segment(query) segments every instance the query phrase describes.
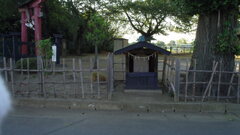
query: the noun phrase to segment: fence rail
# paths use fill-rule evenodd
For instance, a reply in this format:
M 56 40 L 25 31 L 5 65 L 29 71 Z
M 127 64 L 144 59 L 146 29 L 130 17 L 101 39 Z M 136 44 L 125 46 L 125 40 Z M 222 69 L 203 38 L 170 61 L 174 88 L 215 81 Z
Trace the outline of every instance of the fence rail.
M 53 62 L 49 61 L 41 61 L 40 67 L 33 67 L 34 63 L 36 64 L 36 61 L 32 61 L 28 58 L 19 60 L 16 64 L 12 58 L 3 58 L 4 64 L 0 70 L 6 82 L 14 97 L 25 97 L 62 98 L 91 98 L 102 99 L 111 98 L 111 93 L 113 90 L 113 68 L 112 59 L 113 55 L 110 53 L 106 59 L 97 59 L 97 67 L 95 70 L 93 67 L 93 62 L 92 58 L 86 59 L 82 59 L 74 58 L 68 59 L 64 58 L 60 60 L 62 64 L 57 65 Z
M 169 51 L 173 54 L 192 54 L 193 53 L 193 49 L 194 47 L 193 46 L 189 47 L 184 47 L 178 46 L 180 47 L 164 47 L 165 49 Z
M 240 62 L 236 62 L 234 71 L 222 71 L 221 66 L 222 68 L 222 62 L 213 62 L 212 70 L 197 70 L 196 65 L 197 65 L 196 60 L 193 60 L 193 68 L 189 71 L 190 65 L 190 59 L 178 59 L 171 57 L 166 57 L 164 61 L 164 70 L 162 80 L 164 84 L 168 87 L 169 92 L 173 92 L 175 101 L 182 101 L 186 102 L 191 101 L 212 101 L 214 100 L 218 102 L 223 102 L 221 101 L 234 102 L 239 103 L 240 93 Z M 206 80 L 198 80 L 198 76 L 206 75 L 208 79 Z

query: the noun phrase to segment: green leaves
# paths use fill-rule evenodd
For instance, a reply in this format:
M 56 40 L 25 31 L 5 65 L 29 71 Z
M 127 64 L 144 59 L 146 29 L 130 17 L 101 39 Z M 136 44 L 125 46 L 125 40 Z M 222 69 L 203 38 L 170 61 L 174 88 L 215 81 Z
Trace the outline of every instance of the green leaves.
M 227 22 L 225 22 L 223 31 L 219 34 L 217 40 L 218 38 L 217 44 L 215 49 L 217 53 L 222 54 L 227 54 L 232 53 L 236 55 L 239 55 L 240 53 L 240 42 L 238 36 L 237 38 L 237 33 L 235 29 L 232 28 L 231 23 Z
M 235 8 L 238 8 L 238 6 L 240 3 L 240 1 L 238 0 L 171 0 L 178 6 L 185 10 L 184 12 L 190 15 L 201 14 L 208 14 L 212 12 L 214 12 L 220 10 L 227 10 Z
M 0 33 L 7 33 L 11 31 L 20 31 L 20 21 L 19 23 L 20 17 L 20 13 L 18 11 L 18 0 L 0 0 Z
M 52 49 L 52 43 L 51 38 L 47 38 L 49 39 L 40 40 L 38 46 L 39 47 L 41 56 L 42 56 L 46 59 L 50 59 L 51 58 L 53 54 Z
M 109 0 L 111 4 L 108 5 L 107 8 L 110 11 L 114 11 L 115 14 L 113 14 L 115 20 L 124 24 L 125 25 L 127 23 L 131 25 L 132 29 L 141 34 L 148 39 L 152 39 L 150 38 L 155 34 L 161 34 L 166 35 L 166 31 L 169 27 L 170 25 L 166 20 L 167 17 L 173 13 L 169 0 Z
M 112 41 L 114 34 L 114 29 L 112 29 L 110 23 L 106 21 L 103 17 L 96 13 L 95 14 L 91 16 L 87 24 L 87 31 L 85 33 L 85 37 L 87 41 L 88 44 L 93 46 L 97 45 L 95 46 L 101 47 L 106 49 L 108 49 L 104 47 L 104 43 L 108 44 L 110 44 L 105 42 L 110 42 L 111 39 Z

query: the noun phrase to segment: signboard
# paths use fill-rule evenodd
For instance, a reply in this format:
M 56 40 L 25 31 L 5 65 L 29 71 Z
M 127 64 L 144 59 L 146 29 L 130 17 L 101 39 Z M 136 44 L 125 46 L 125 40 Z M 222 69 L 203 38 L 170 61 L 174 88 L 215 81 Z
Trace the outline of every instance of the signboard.
M 52 61 L 55 62 L 56 62 L 57 58 L 57 48 L 55 44 L 52 46 Z

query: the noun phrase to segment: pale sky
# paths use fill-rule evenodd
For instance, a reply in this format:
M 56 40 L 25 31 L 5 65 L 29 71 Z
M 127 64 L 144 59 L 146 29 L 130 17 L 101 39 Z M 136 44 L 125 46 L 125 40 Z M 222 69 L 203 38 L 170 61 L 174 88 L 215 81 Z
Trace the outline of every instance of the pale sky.
M 153 41 L 154 43 L 158 41 L 162 41 L 166 43 L 166 44 L 170 42 L 172 40 L 176 41 L 177 40 L 184 38 L 185 39 L 189 42 L 191 42 L 195 40 L 195 32 L 187 33 L 188 34 L 180 33 L 172 32 L 168 32 L 168 35 L 167 36 L 161 35 L 154 35 L 154 38 L 157 39 Z M 125 38 L 129 40 L 129 43 L 136 42 L 137 42 L 137 40 L 141 35 L 135 32 L 133 33 L 128 33 L 123 35 L 123 38 Z

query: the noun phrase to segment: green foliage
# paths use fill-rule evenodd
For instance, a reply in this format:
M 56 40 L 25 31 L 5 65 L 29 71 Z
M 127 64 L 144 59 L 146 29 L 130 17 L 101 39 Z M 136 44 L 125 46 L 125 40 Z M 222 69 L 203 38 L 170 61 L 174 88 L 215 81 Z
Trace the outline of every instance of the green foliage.
M 102 17 L 96 13 L 96 14 L 91 16 L 87 24 L 87 29 L 89 30 L 85 33 L 85 37 L 88 44 L 94 46 L 103 47 L 104 49 L 104 43 L 110 42 L 113 39 L 114 29 L 111 28 L 109 22 L 108 22 Z M 105 49 L 107 49 L 106 47 Z
M 37 69 L 37 58 L 21 58 L 23 59 L 18 60 L 16 63 L 16 67 L 17 69 L 21 69 L 21 60 L 22 62 L 22 67 L 23 69 L 27 69 L 28 67 L 28 61 L 27 63 L 28 59 L 29 59 L 29 69 Z
M 52 0 L 48 0 L 44 3 L 43 8 L 44 15 L 43 26 L 43 31 L 47 38 L 53 34 L 62 34 L 66 40 L 68 47 L 68 49 L 73 48 L 75 49 L 73 50 L 79 50 L 79 48 L 78 41 L 81 40 L 79 35 L 81 35 L 82 34 L 84 30 L 82 29 L 84 24 L 83 17 L 82 17 L 72 1 Z
M 175 15 L 178 21 L 181 22 L 188 22 L 191 17 L 197 15 L 201 16 L 205 16 L 216 15 L 216 14 L 221 15 L 219 19 L 219 25 L 217 26 L 217 23 L 215 23 L 216 27 L 218 26 L 217 33 L 218 31 L 217 42 L 212 44 L 216 45 L 214 47 L 215 53 L 224 55 L 225 54 L 240 54 L 240 50 L 239 41 L 235 28 L 235 24 L 236 16 L 238 16 L 239 12 L 238 13 L 239 9 L 240 1 L 238 0 L 187 0 L 172 0 L 173 6 L 174 7 L 176 12 Z M 217 19 L 213 17 L 209 19 Z M 229 15 L 224 14 L 229 12 Z M 223 25 L 222 22 L 226 22 Z M 212 37 L 212 38 L 216 38 L 216 37 Z M 194 50 L 197 51 L 199 50 Z
M 217 53 L 222 54 L 227 54 L 232 53 L 236 55 L 239 55 L 240 53 L 240 44 L 239 39 L 237 35 L 237 31 L 236 30 L 232 28 L 231 23 L 227 22 L 224 24 L 224 28 L 222 32 L 218 35 L 218 39 L 217 44 L 215 49 Z
M 166 31 L 170 26 L 168 22 L 167 24 L 166 18 L 173 12 L 171 6 L 170 8 L 170 4 L 169 0 L 134 0 L 136 1 L 128 0 L 109 0 L 110 5 L 109 3 L 108 9 L 112 14 L 114 19 L 116 20 L 124 24 L 124 25 L 127 23 L 131 25 L 132 29 L 144 36 L 147 40 L 151 40 L 151 37 L 155 34 L 161 34 L 166 35 Z
M 171 40 L 167 45 L 171 47 L 176 47 L 176 42 L 173 40 Z
M 186 15 L 187 14 L 193 16 L 191 15 L 200 14 L 206 14 L 218 11 L 219 10 L 227 10 L 235 8 L 233 9 L 238 9 L 238 4 L 239 6 L 240 2 L 239 0 L 172 0 L 179 9 L 180 12 Z M 182 10 L 183 9 L 185 10 Z
M 184 38 L 182 38 L 176 41 L 178 45 L 179 44 L 187 44 L 187 40 Z
M 23 0 L 0 0 L 0 33 L 7 33 L 11 31 L 20 31 L 20 21 L 19 23 L 20 17 L 20 13 L 18 11 L 18 7 L 20 4 L 21 3 L 25 1 Z
M 46 59 L 50 59 L 51 58 L 53 54 L 52 49 L 52 43 L 51 38 L 47 38 L 49 39 L 41 40 L 40 40 L 38 44 L 38 47 L 40 50 L 41 57 L 42 56 Z
M 76 0 L 74 1 L 70 0 L 66 1 L 60 0 L 48 0 L 44 6 L 44 11 L 46 14 L 44 24 L 46 33 L 48 34 L 45 34 L 49 36 L 53 33 L 58 33 L 64 35 L 65 40 L 66 38 L 68 52 L 71 54 L 77 54 L 93 52 L 94 48 L 93 43 L 86 35 L 91 35 L 88 33 L 92 33 L 92 26 L 88 24 L 93 22 L 92 21 L 93 16 L 95 16 L 96 12 L 102 19 L 103 17 L 101 13 L 102 11 L 97 8 L 98 7 L 94 1 L 90 0 Z M 111 50 L 111 42 L 107 40 L 105 40 L 103 44 L 99 49 L 100 51 L 103 50 Z M 116 33 L 110 32 L 108 37 L 113 37 Z M 111 23 L 108 22 L 109 28 L 111 27 Z M 105 18 L 102 20 L 107 21 Z M 101 23 L 98 24 L 101 25 Z M 95 11 L 98 10 L 100 11 Z
M 99 9 L 94 9 L 93 4 L 91 4 L 92 0 L 47 0 L 42 4 L 43 20 L 43 34 L 44 38 L 52 36 L 52 34 L 61 34 L 63 35 L 67 45 L 68 53 L 75 54 L 80 54 L 86 52 L 93 52 L 94 47 L 90 45 L 85 36 L 86 33 L 90 32 L 88 26 L 88 21 L 90 20 L 91 16 L 98 12 L 99 16 L 102 16 L 101 11 L 95 11 Z M 19 20 L 21 19 L 21 15 L 18 10 L 18 6 L 22 3 L 29 0 L 0 0 L 0 33 L 5 33 L 19 31 L 21 30 L 21 24 Z M 105 42 L 103 47 L 99 48 L 105 50 L 111 48 L 111 42 Z M 29 36 L 29 40 L 33 40 L 32 33 Z M 111 37 L 115 36 L 111 33 Z M 95 7 L 101 7 L 97 6 L 95 3 Z
M 171 18 L 173 19 L 176 24 L 176 26 L 171 29 L 175 31 L 186 32 L 192 31 L 195 25 L 196 24 L 197 24 L 199 14 L 200 15 L 205 15 L 220 11 L 223 12 L 231 10 L 239 11 L 238 10 L 240 2 L 239 0 L 171 0 L 171 6 L 174 10 L 174 11 Z M 237 14 L 238 14 L 238 12 L 234 13 Z
M 165 42 L 161 41 L 159 41 L 155 44 L 161 47 L 166 47 L 166 46 Z

